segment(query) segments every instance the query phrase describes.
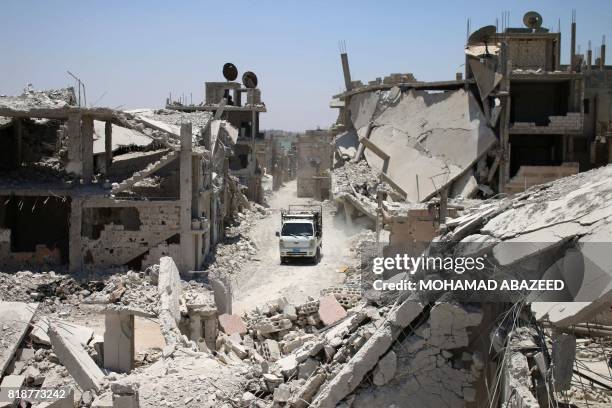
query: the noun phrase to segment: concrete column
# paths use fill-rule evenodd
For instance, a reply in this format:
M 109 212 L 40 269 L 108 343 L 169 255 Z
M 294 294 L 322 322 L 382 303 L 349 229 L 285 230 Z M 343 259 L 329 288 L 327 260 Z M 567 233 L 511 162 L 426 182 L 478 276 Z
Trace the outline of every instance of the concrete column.
M 190 328 L 190 340 L 191 340 L 197 343 L 203 336 L 203 332 L 202 321 L 201 316 L 197 313 L 194 312 L 189 314 Z
M 501 71 L 503 78 L 500 84 L 500 91 L 507 93 L 501 99 L 500 126 L 500 143 L 501 151 L 499 169 L 498 192 L 503 192 L 509 177 L 510 154 L 509 133 L 510 111 L 511 104 L 510 93 L 510 83 L 511 63 L 508 59 L 507 43 L 502 42 L 500 51 Z
M 570 61 L 570 71 L 574 71 L 575 70 L 576 58 L 576 22 L 572 20 L 571 29 L 571 40 Z
M 347 53 L 341 53 L 341 60 L 346 91 L 350 91 L 352 88 L 351 83 L 352 83 Z
M 112 123 L 107 121 L 105 124 L 105 161 L 106 173 L 110 170 L 113 158 L 112 139 Z
M 14 134 L 16 147 L 15 152 L 15 166 L 20 168 L 22 161 L 22 148 L 23 126 L 23 120 L 19 118 L 15 118 L 13 121 L 14 129 Z
M 105 314 L 104 353 L 104 368 L 119 373 L 129 373 L 134 367 L 134 358 L 135 354 L 134 347 L 134 315 L 108 311 Z
M 204 337 L 206 344 L 210 350 L 216 350 L 216 340 L 218 333 L 218 324 L 217 317 L 213 316 L 212 318 L 208 318 L 204 320 Z
M 82 135 L 82 159 L 83 163 L 82 178 L 85 183 L 91 183 L 94 171 L 93 166 L 93 146 L 94 128 L 93 117 L 87 116 L 83 116 L 82 119 L 81 129 Z
M 70 273 L 76 273 L 82 271 L 82 240 L 81 236 L 82 220 L 82 199 L 78 197 L 73 197 L 71 201 L 70 221 L 69 232 L 69 269 Z
M 180 269 L 182 274 L 195 269 L 195 258 L 194 237 L 192 231 L 192 205 L 193 181 L 192 138 L 192 127 L 191 123 L 185 123 L 181 125 L 180 175 L 180 226 L 181 230 L 180 237 L 181 258 L 180 262 Z
M 78 114 L 71 114 L 66 124 L 68 156 L 68 162 L 66 165 L 66 171 L 72 173 L 79 175 L 82 175 L 83 167 L 82 161 L 81 136 L 81 116 Z
M 590 71 L 591 71 L 592 67 L 592 50 L 590 46 L 590 41 L 589 43 L 589 48 L 587 52 L 587 70 Z

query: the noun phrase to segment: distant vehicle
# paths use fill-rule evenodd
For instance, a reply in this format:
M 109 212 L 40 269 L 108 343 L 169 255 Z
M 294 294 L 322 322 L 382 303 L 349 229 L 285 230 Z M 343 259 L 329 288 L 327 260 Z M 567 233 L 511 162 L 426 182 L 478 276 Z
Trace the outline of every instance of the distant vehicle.
M 279 238 L 279 247 L 281 264 L 286 262 L 290 258 L 310 258 L 314 264 L 319 262 L 322 252 L 322 205 L 290 205 L 288 210 L 281 210 L 281 230 L 275 233 Z

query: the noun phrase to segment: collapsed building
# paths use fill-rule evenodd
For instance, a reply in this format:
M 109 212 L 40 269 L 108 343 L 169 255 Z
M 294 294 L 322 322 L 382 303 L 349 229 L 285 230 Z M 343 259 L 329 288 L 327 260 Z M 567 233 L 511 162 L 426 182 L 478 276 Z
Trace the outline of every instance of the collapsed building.
M 182 272 L 199 270 L 211 248 L 222 238 L 225 220 L 237 209 L 247 205 L 238 182 L 229 172 L 229 163 L 238 132 L 229 122 L 204 116 L 203 132 L 194 135 L 192 125 L 184 120 L 180 126 L 163 122 L 164 114 L 153 119 L 145 113 L 128 113 L 105 108 L 90 108 L 76 105 L 73 91 L 69 89 L 55 92 L 39 92 L 28 90 L 21 96 L 0 98 L 2 169 L 0 176 L 0 264 L 6 269 L 50 270 L 64 267 L 74 273 L 128 266 L 141 270 L 156 262 L 162 254 L 175 256 Z
M 346 91 L 334 97 L 330 106 L 339 109 L 338 121 L 333 129 L 336 135 L 336 155 L 340 161 L 357 161 L 364 157 L 381 178 L 408 202 L 419 203 L 441 196 L 453 198 L 490 197 L 497 193 L 515 193 L 533 185 L 543 183 L 608 163 L 610 110 L 608 96 L 610 67 L 605 65 L 605 44 L 601 49 L 601 57 L 592 65 L 590 47 L 587 58 L 576 53 L 576 22 L 572 23 L 571 64 L 560 64 L 561 34 L 541 27 L 542 19 L 537 12 L 535 19 L 526 19 L 526 28 L 508 27 L 499 33 L 494 26 L 488 26 L 471 35 L 466 48 L 465 78 L 461 73 L 454 80 L 431 82 L 417 81 L 412 74 L 394 74 L 366 85 L 351 79 L 347 54 L 342 54 Z

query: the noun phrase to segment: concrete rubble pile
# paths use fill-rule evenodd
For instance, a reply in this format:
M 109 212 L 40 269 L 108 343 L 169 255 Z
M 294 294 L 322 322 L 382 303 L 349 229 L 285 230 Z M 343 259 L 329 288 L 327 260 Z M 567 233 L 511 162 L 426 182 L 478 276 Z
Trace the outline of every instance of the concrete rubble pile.
M 299 305 L 292 305 L 282 298 L 259 307 L 242 319 L 237 316 L 220 316 L 220 328 L 222 332 L 217 340 L 217 357 L 228 364 L 239 364 L 246 361 L 252 364 L 251 379 L 247 386 L 247 391 L 261 399 L 260 403 L 291 407 L 382 406 L 397 404 L 404 406 L 463 406 L 463 400 L 475 401 L 476 393 L 473 384 L 480 380 L 480 372 L 483 368 L 483 358 L 480 351 L 467 352 L 473 333 L 483 322 L 483 311 L 479 306 L 461 305 L 448 298 L 433 304 L 423 304 L 412 298 L 386 305 L 376 305 L 363 300 L 359 289 L 342 287 L 323 291 L 321 298 Z
M 342 165 L 332 170 L 332 191 L 334 199 L 341 202 L 348 200 L 355 207 L 370 218 L 375 218 L 378 205 L 377 198 L 379 193 L 394 194 L 393 190 L 385 183 L 381 181 L 376 171 L 369 167 L 365 160 L 355 163 L 348 161 Z
M 436 240 L 436 245 L 474 254 L 487 255 L 489 259 L 502 267 L 514 270 L 528 270 L 534 267 L 545 271 L 541 279 L 563 279 L 567 284 L 567 292 L 563 295 L 533 294 L 515 304 L 517 318 L 515 325 L 503 327 L 512 353 L 506 353 L 502 361 L 505 382 L 515 382 L 501 393 L 501 398 L 519 406 L 546 406 L 551 399 L 564 400 L 571 397 L 574 402 L 592 401 L 595 406 L 610 403 L 608 365 L 610 331 L 606 331 L 611 317 L 609 304 L 612 299 L 612 267 L 609 256 L 609 247 L 612 237 L 612 208 L 609 204 L 612 194 L 612 165 L 530 188 L 514 196 L 497 200 L 488 200 L 446 223 L 447 233 Z M 590 361 L 581 361 L 573 367 L 574 359 L 578 359 L 576 341 L 592 346 L 586 354 L 594 358 Z M 517 398 L 507 391 L 513 387 L 519 389 Z M 551 374 L 555 382 L 554 387 L 549 384 Z M 592 384 L 585 388 L 581 383 Z
M 144 273 L 138 273 L 133 271 L 129 271 L 124 274 L 116 274 L 107 279 L 104 287 L 98 291 L 85 298 L 83 302 L 87 304 L 93 304 L 106 305 L 108 309 L 112 309 L 118 311 L 123 309 L 138 310 L 145 314 L 158 315 L 158 292 L 156 284 L 155 267 L 149 269 L 152 276 L 145 278 Z

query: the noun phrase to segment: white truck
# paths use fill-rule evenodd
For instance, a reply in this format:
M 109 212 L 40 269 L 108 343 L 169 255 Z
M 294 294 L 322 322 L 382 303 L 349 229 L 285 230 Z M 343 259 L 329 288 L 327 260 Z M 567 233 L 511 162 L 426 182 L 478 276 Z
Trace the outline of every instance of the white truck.
M 290 205 L 288 210 L 281 210 L 281 230 L 275 233 L 279 238 L 279 248 L 281 265 L 291 258 L 310 258 L 315 265 L 320 259 L 322 252 L 322 206 L 318 205 Z

